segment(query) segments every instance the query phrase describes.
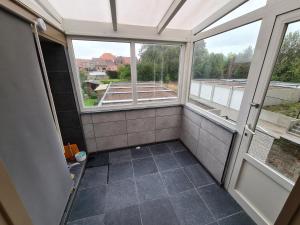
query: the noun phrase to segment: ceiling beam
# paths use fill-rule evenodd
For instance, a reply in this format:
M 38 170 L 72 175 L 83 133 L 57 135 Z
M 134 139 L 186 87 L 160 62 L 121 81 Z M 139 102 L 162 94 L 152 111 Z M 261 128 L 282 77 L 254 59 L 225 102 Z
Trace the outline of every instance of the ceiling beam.
M 193 36 L 194 35 L 195 35 L 203 30 L 212 24 L 217 21 L 221 18 L 229 13 L 243 4 L 249 0 L 232 0 L 230 1 L 218 10 L 209 17 L 202 22 L 198 25 L 192 29 Z
M 116 0 L 110 0 L 111 15 L 112 19 L 113 30 L 116 31 L 117 31 L 117 21 L 116 6 Z
M 186 1 L 187 0 L 174 0 L 157 26 L 157 33 L 160 34 L 166 27 L 172 19 L 177 13 Z
M 191 30 L 165 29 L 161 35 L 157 33 L 156 27 L 144 26 L 131 25 L 123 24 L 118 24 L 118 32 L 114 32 L 111 28 L 111 23 L 107 23 L 91 21 L 87 21 L 67 19 L 63 19 L 64 28 L 66 35 L 76 37 L 76 38 L 87 39 L 99 40 L 99 38 L 110 40 L 116 39 L 121 40 L 144 40 L 164 42 L 179 42 L 183 43 L 191 41 Z

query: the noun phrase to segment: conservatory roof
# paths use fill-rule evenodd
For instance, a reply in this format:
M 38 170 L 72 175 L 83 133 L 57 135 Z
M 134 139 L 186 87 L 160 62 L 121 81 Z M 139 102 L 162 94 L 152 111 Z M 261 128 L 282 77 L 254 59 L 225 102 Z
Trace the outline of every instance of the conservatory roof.
M 20 0 L 23 1 L 30 1 L 40 5 L 53 16 L 58 17 L 62 20 L 71 20 L 97 22 L 113 25 L 114 30 L 117 31 L 117 25 L 128 25 L 150 27 L 156 28 L 162 32 L 165 29 L 172 29 L 191 30 L 216 12 L 230 3 L 235 4 L 236 6 L 246 1 L 247 0 L 164 0 Z

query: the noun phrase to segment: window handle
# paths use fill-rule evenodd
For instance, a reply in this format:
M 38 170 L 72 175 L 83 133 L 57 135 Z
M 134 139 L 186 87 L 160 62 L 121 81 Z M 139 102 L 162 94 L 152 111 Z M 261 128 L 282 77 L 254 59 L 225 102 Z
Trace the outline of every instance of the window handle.
M 250 128 L 249 124 L 246 124 L 245 127 L 246 133 L 244 134 L 247 136 L 246 134 L 249 133 L 252 135 L 255 135 L 255 131 L 254 131 Z
M 258 103 L 251 102 L 250 106 L 251 104 L 251 107 L 253 107 L 257 109 L 260 107 L 260 104 Z

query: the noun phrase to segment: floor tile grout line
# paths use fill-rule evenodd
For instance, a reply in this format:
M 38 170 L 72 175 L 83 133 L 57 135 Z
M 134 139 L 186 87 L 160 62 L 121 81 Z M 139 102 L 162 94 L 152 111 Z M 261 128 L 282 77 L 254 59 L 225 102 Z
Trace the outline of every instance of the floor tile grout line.
M 220 221 L 224 219 L 229 218 L 229 217 L 237 215 L 244 212 L 243 209 L 239 211 L 229 215 L 222 217 L 216 220 Z
M 135 175 L 132 159 L 131 158 L 131 164 L 133 172 L 133 177 L 135 188 L 136 195 L 138 203 L 139 217 L 140 217 L 141 225 L 143 225 L 142 217 L 141 212 L 141 203 L 139 197 L 137 185 Z M 131 157 L 132 158 L 132 154 Z
M 161 179 L 165 190 L 168 196 L 169 197 L 170 197 L 169 190 L 168 192 L 167 186 L 163 177 L 160 170 L 159 169 L 158 165 L 155 159 L 154 154 L 153 153 L 153 160 L 157 168 L 157 171 L 160 177 L 160 179 Z M 152 153 L 150 149 L 151 155 Z
M 162 175 L 155 160 L 155 158 L 153 154 L 153 159 L 158 171 L 158 173 L 163 183 L 164 188 L 166 192 L 171 205 L 177 219 L 179 225 L 180 223 L 180 219 L 179 219 L 175 209 L 174 208 L 174 207 L 170 198 L 172 197 L 168 190 L 167 185 L 165 182 L 165 180 Z
M 206 202 L 199 193 L 196 186 L 195 185 L 191 180 L 188 175 L 187 175 L 185 170 L 183 169 L 184 174 L 185 174 L 188 179 L 192 184 L 196 193 L 200 198 L 203 202 L 206 207 L 209 211 L 216 223 L 219 225 L 219 224 L 216 217 L 215 216 Z
M 129 149 L 130 156 L 130 160 L 128 161 L 127 162 L 131 162 L 131 167 L 133 171 L 132 174 L 133 174 L 132 181 L 134 182 L 136 197 L 137 195 L 138 206 L 141 225 L 143 225 L 142 217 L 141 212 L 141 206 L 142 202 L 141 202 L 138 194 L 137 179 L 147 176 L 158 174 L 162 182 L 167 195 L 169 199 L 175 196 L 170 194 L 162 174 L 165 172 L 171 172 L 176 170 L 181 169 L 186 177 L 187 177 L 188 181 L 192 184 L 193 188 L 177 193 L 178 194 L 184 193 L 193 190 L 195 190 L 197 195 L 198 195 L 203 202 L 207 209 L 208 209 L 214 220 L 214 222 L 211 222 L 204 225 L 207 225 L 215 223 L 219 225 L 221 220 L 225 219 L 238 214 L 243 213 L 243 210 L 240 210 L 234 213 L 217 219 L 208 205 L 206 200 L 202 198 L 199 191 L 197 190 L 199 189 L 216 184 L 215 182 L 208 184 L 207 184 L 200 186 L 196 186 L 192 180 L 187 173 L 186 168 L 195 166 L 199 165 L 199 163 L 191 164 L 183 166 L 182 166 L 178 160 L 175 156 L 175 154 L 179 152 L 186 151 L 191 152 L 187 149 L 183 150 L 174 152 L 172 148 L 170 147 L 168 143 L 166 143 L 166 147 L 168 148 L 169 152 L 160 154 L 155 154 L 151 151 L 151 147 L 150 145 L 146 146 L 144 146 L 150 154 L 148 156 L 140 158 L 133 158 L 132 155 L 131 149 Z M 149 158 L 152 157 L 158 172 L 154 173 L 147 174 L 137 177 L 135 177 L 135 170 L 133 165 L 133 161 L 141 159 Z M 165 170 L 160 170 L 158 166 L 157 160 L 156 158 L 163 155 L 167 155 L 165 154 L 172 154 L 175 159 L 175 160 L 179 167 Z M 129 178 L 117 180 L 115 182 L 121 181 L 124 180 L 129 179 L 131 180 L 130 176 Z M 173 209 L 175 212 L 173 204 L 171 204 Z M 121 161 L 120 163 L 126 163 L 126 160 L 125 162 Z M 107 172 L 108 174 L 109 177 L 109 168 Z M 88 187 L 90 188 L 94 188 L 94 187 Z M 178 218 L 176 213 L 175 213 L 177 218 Z

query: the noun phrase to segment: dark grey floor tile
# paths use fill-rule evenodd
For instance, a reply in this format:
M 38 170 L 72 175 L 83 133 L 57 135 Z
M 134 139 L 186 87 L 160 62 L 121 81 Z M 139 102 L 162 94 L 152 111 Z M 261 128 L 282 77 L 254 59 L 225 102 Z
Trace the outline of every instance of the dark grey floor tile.
M 89 188 L 79 191 L 78 192 L 75 198 L 72 208 L 71 207 L 71 211 L 68 221 L 72 221 L 101 214 L 104 212 L 105 202 L 106 189 L 106 185 L 100 185 L 94 188 Z
M 240 211 L 242 209 L 241 208 L 229 194 L 227 191 L 220 187 L 215 184 L 207 186 L 200 188 L 198 188 L 198 191 L 202 198 L 206 203 L 214 215 L 217 219 L 233 214 Z
M 89 154 L 88 159 L 86 166 L 86 168 L 97 167 L 107 165 L 109 162 L 109 156 L 108 152 L 96 152 L 98 153 L 93 153 Z
M 133 159 L 139 159 L 143 158 L 150 157 L 152 156 L 148 146 L 143 146 L 139 149 L 134 148 L 132 149 L 131 150 L 131 154 Z
M 176 159 L 179 163 L 182 166 L 186 166 L 191 165 L 199 163 L 198 162 L 194 156 L 188 151 L 180 151 L 182 152 L 178 152 L 174 153 L 174 155 Z
M 98 215 L 94 216 L 81 219 L 73 221 L 74 222 L 68 222 L 67 225 L 105 225 L 104 222 L 104 214 L 100 214 L 102 215 Z
M 171 195 L 185 191 L 194 188 L 193 184 L 189 181 L 187 176 L 184 173 L 182 169 L 175 169 L 175 170 L 164 172 L 162 174 L 164 180 L 168 190 L 169 194 Z
M 209 211 L 205 204 L 201 199 L 198 194 L 194 189 L 175 195 L 170 198 L 172 204 L 175 210 L 175 212 L 179 220 L 181 225 L 202 225 L 210 223 L 215 221 L 212 214 Z
M 143 224 L 144 225 L 179 225 L 179 222 L 174 211 L 169 199 L 165 198 L 167 199 L 160 199 L 151 201 L 147 201 L 142 204 L 141 205 L 141 213 Z
M 154 174 L 143 176 L 137 179 L 136 180 L 137 187 L 139 200 L 142 202 L 149 200 L 159 199 L 160 198 L 167 197 L 167 194 L 166 189 L 160 176 L 157 172 L 156 174 Z
M 169 148 L 172 152 L 176 152 L 185 151 L 187 150 L 185 146 L 179 141 L 172 141 L 174 142 L 170 142 L 166 144 L 170 147 Z
M 132 206 L 117 210 L 106 213 L 105 216 L 104 221 L 105 225 L 141 225 L 141 220 L 139 211 L 139 207 L 136 205 L 134 206 Z
M 195 165 L 188 166 L 184 168 L 185 171 L 187 175 L 192 182 L 196 187 L 200 187 L 201 186 L 215 183 L 213 179 L 203 167 L 199 164 L 195 164 Z
M 132 163 L 130 162 L 124 162 L 122 163 L 114 164 L 110 165 L 109 172 L 109 182 L 114 182 L 114 181 L 126 179 L 134 177 L 133 176 L 133 170 Z
M 133 158 L 131 158 L 131 153 L 130 149 L 122 149 L 124 150 L 114 151 L 109 153 L 109 161 L 111 164 L 124 162 L 129 161 Z
M 179 165 L 176 160 L 172 153 L 166 153 L 168 154 L 163 154 L 154 156 L 154 158 L 159 170 L 162 171 L 168 170 L 170 169 L 174 169 L 179 167 Z
M 134 176 L 137 177 L 145 175 L 150 174 L 156 173 L 158 171 L 154 161 L 152 157 L 151 158 L 147 158 L 134 160 L 132 161 L 134 170 Z
M 107 186 L 107 193 L 105 203 L 105 210 L 106 212 L 112 210 L 121 209 L 130 206 L 138 204 L 138 202 L 135 185 L 134 181 L 131 179 L 126 179 L 128 180 L 123 180 L 111 183 Z
M 150 150 L 154 156 L 155 155 L 169 153 L 170 153 L 170 151 L 168 145 L 165 143 L 162 143 L 158 144 L 150 145 Z
M 225 218 L 218 221 L 220 225 L 256 225 L 256 224 L 245 212 L 241 212 L 241 213 L 236 214 Z
M 100 185 L 104 185 L 107 184 L 107 171 L 108 166 L 100 166 L 102 167 L 98 167 L 88 168 L 86 169 L 82 178 L 79 186 L 79 190 L 83 190 L 81 189 L 96 187 Z

